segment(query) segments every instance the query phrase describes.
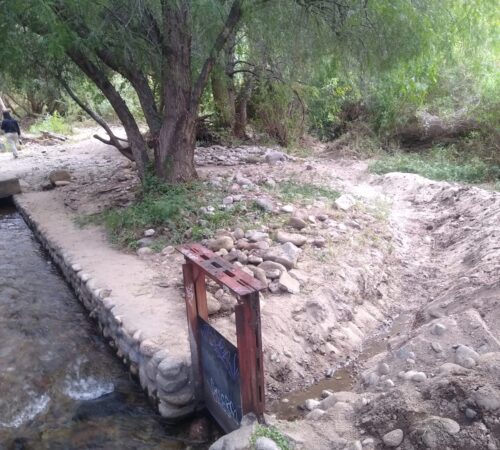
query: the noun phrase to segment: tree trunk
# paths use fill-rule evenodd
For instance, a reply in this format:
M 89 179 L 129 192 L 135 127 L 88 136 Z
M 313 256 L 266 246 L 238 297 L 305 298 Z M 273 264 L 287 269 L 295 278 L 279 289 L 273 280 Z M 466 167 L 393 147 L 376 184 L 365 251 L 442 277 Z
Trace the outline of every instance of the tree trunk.
M 104 72 L 80 51 L 74 48 L 70 48 L 65 51 L 75 64 L 93 81 L 110 103 L 123 126 L 125 130 L 130 147 L 135 160 L 139 177 L 143 180 L 144 178 L 149 160 L 146 147 L 146 143 L 142 135 L 135 119 L 124 100 L 116 90 Z
M 36 115 L 42 115 L 43 113 L 44 105 L 44 101 L 37 98 L 37 93 L 32 90 L 31 89 L 27 91 L 26 95 L 28 102 L 30 106 L 30 112 Z
M 233 128 L 233 135 L 240 139 L 249 139 L 246 133 L 247 119 L 247 107 L 250 96 L 252 89 L 252 81 L 250 77 L 246 76 L 243 84 L 240 88 L 235 104 L 235 118 Z
M 166 53 L 166 70 L 164 84 L 165 105 L 163 122 L 159 135 L 159 144 L 155 151 L 155 173 L 159 178 L 172 183 L 186 182 L 197 178 L 194 162 L 194 157 L 197 108 L 192 107 L 191 50 L 190 13 L 189 1 L 181 0 L 176 4 L 166 3 L 164 14 L 164 24 L 169 36 L 169 41 Z
M 178 0 L 174 2 L 163 2 L 163 22 L 168 38 L 165 44 L 164 54 L 166 62 L 164 81 L 164 117 L 159 136 L 159 144 L 155 151 L 155 171 L 158 177 L 171 183 L 186 182 L 197 178 L 194 160 L 194 155 L 196 139 L 196 120 L 202 95 L 218 56 L 241 17 L 243 0 L 234 0 L 224 26 L 218 35 L 208 57 L 205 61 L 194 85 L 192 81 L 191 50 L 191 33 L 190 0 Z
M 218 125 L 224 128 L 232 128 L 234 123 L 235 109 L 234 96 L 230 87 L 231 80 L 229 79 L 220 66 L 216 66 L 212 72 L 211 77 L 211 85 L 214 102 L 218 117 Z
M 3 101 L 1 94 L 0 97 L 0 114 L 1 114 L 7 109 L 4 102 Z
M 190 118 L 180 120 L 172 116 L 165 119 L 160 134 L 159 146 L 157 150 L 158 154 L 155 159 L 156 165 L 156 173 L 158 177 L 170 183 L 179 183 L 191 181 L 198 177 L 194 163 L 194 156 L 196 131 L 195 127 L 196 119 Z M 162 151 L 166 146 L 167 152 Z

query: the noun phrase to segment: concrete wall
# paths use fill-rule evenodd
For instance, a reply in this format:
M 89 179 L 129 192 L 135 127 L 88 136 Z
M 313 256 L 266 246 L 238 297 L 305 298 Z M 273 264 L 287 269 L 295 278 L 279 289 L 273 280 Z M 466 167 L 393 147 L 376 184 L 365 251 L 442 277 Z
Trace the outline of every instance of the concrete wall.
M 0 199 L 10 197 L 17 194 L 21 193 L 21 189 L 19 181 L 17 178 L 0 178 Z
M 69 284 L 73 289 L 76 296 L 88 311 L 91 318 L 95 319 L 104 337 L 115 350 L 117 354 L 129 368 L 130 372 L 139 378 L 140 384 L 157 406 L 161 415 L 172 420 L 180 420 L 196 410 L 190 363 L 190 355 L 182 357 L 172 355 L 165 349 L 160 348 L 150 340 L 144 339 L 140 330 L 123 324 L 120 316 L 114 314 L 114 304 L 109 291 L 99 288 L 91 277 L 83 271 L 76 261 L 70 261 L 65 252 L 46 237 L 38 224 L 24 207 L 13 197 L 18 210 L 39 241 L 46 250 Z

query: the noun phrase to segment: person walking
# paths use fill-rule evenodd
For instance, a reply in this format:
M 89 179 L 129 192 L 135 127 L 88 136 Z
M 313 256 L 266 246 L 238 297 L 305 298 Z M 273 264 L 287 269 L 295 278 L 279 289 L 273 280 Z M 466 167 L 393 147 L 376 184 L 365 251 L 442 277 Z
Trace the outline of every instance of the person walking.
M 1 129 L 6 135 L 6 144 L 11 150 L 13 154 L 14 158 L 18 158 L 17 147 L 19 142 L 20 132 L 20 128 L 18 122 L 14 119 L 10 115 L 9 111 L 3 111 L 3 120 L 1 124 Z

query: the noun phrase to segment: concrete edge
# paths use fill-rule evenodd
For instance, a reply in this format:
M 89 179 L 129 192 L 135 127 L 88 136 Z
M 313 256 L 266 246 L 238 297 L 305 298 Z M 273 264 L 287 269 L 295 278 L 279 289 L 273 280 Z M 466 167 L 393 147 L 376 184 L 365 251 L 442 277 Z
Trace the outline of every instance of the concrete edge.
M 11 197 L 22 192 L 19 180 L 17 177 L 0 177 L 0 199 L 10 198 Z
M 89 313 L 89 317 L 95 320 L 103 336 L 129 370 L 131 374 L 138 377 L 141 386 L 162 416 L 173 421 L 179 421 L 192 414 L 198 407 L 195 401 L 191 367 L 189 355 L 184 358 L 178 356 L 170 355 L 167 349 L 162 348 L 152 341 L 144 338 L 141 331 L 123 323 L 122 318 L 113 311 L 115 304 L 110 291 L 99 287 L 95 281 L 82 268 L 77 262 L 70 259 L 64 250 L 48 238 L 47 233 L 22 204 L 17 197 L 13 196 L 14 203 L 18 211 L 44 249 L 48 252 L 52 260 L 74 292 L 75 295 Z

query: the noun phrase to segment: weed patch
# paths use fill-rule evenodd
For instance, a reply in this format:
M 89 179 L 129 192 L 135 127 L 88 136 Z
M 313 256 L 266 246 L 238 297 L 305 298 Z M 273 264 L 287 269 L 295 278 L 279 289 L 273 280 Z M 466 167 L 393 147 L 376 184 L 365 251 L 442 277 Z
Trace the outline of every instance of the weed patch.
M 71 125 L 67 122 L 65 118 L 61 116 L 56 112 L 52 115 L 47 115 L 42 119 L 37 121 L 31 126 L 29 131 L 32 133 L 39 133 L 43 131 L 66 135 L 72 134 L 73 132 Z
M 303 201 L 317 199 L 321 197 L 330 200 L 335 200 L 340 196 L 340 192 L 337 191 L 325 186 L 320 186 L 309 183 L 299 183 L 292 181 L 284 181 L 277 184 L 275 188 L 273 188 L 274 193 L 284 202 Z
M 95 223 L 104 225 L 110 237 L 112 242 L 120 246 L 135 249 L 138 241 L 143 235 L 144 229 L 153 228 L 157 231 L 155 239 L 150 248 L 158 252 L 168 244 L 178 244 L 187 240 L 199 240 L 212 237 L 219 229 L 237 226 L 244 226 L 249 223 L 256 224 L 265 219 L 265 213 L 254 208 L 243 201 L 235 204 L 228 208 L 221 207 L 221 201 L 224 193 L 213 188 L 207 189 L 206 185 L 200 182 L 176 185 L 163 184 L 149 175 L 145 181 L 141 195 L 132 205 L 124 208 L 111 209 L 98 214 L 78 218 L 76 223 L 80 226 Z
M 259 425 L 256 430 L 252 436 L 251 443 L 252 446 L 255 446 L 256 440 L 260 437 L 266 437 L 273 440 L 276 443 L 280 450 L 290 450 L 291 448 L 290 444 L 286 437 L 276 428 L 271 426 L 267 427 Z
M 370 165 L 370 170 L 375 173 L 379 174 L 383 174 L 391 172 L 398 172 L 415 173 L 434 180 L 473 183 L 494 182 L 500 180 L 500 165 L 486 161 L 474 156 L 465 156 L 457 152 L 453 146 L 447 148 L 443 147 L 437 147 L 425 153 L 399 153 L 385 156 Z

